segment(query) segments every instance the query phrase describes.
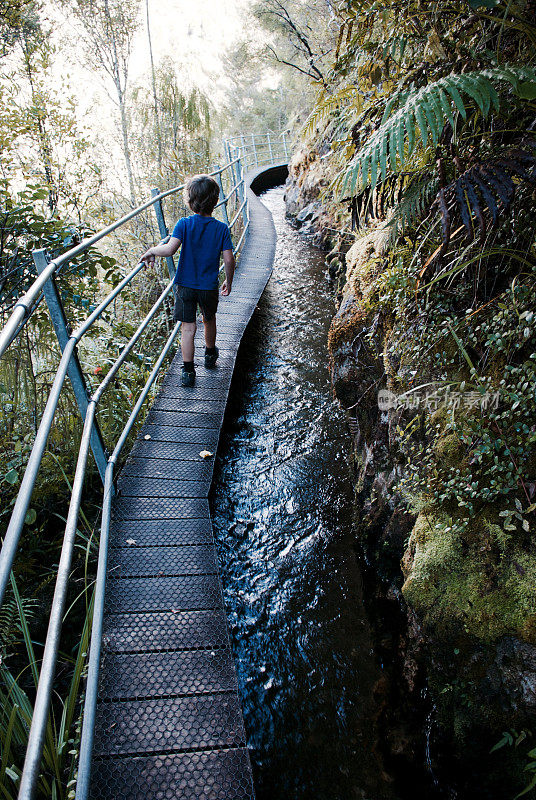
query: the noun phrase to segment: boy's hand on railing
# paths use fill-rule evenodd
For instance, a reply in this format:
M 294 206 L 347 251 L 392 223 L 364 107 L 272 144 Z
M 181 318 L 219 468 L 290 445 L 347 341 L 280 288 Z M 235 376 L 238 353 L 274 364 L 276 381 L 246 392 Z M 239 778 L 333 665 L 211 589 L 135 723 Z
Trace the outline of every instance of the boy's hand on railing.
M 221 287 L 221 295 L 224 296 L 228 296 L 231 292 L 231 284 L 229 284 L 227 280 L 224 280 Z
M 145 262 L 146 265 L 153 264 L 154 264 L 155 260 L 155 256 L 152 248 L 150 248 L 140 257 L 139 261 L 141 262 Z
M 181 242 L 178 238 L 171 236 L 166 237 L 158 244 L 150 248 L 140 257 L 140 261 L 144 261 L 147 265 L 155 263 L 155 257 L 163 257 L 165 258 L 173 256 L 177 251 L 181 244 Z

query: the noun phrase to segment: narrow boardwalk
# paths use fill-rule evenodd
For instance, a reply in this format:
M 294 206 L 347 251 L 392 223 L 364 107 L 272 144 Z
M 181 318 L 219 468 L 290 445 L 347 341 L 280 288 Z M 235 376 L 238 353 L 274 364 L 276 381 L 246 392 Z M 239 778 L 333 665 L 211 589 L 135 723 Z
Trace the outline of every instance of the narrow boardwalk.
M 218 368 L 207 372 L 202 365 L 203 333 L 199 329 L 196 341 L 196 387 L 190 389 L 179 386 L 181 359 L 177 354 L 118 481 L 118 495 L 114 500 L 106 596 L 105 630 L 92 771 L 92 797 L 101 800 L 152 800 L 160 797 L 187 800 L 251 800 L 254 796 L 234 664 L 230 649 L 208 501 L 214 458 L 201 459 L 200 450 L 216 452 L 238 346 L 245 329 L 271 273 L 275 247 L 275 231 L 270 213 L 250 190 L 250 228 L 229 298 L 221 298 L 218 314 Z

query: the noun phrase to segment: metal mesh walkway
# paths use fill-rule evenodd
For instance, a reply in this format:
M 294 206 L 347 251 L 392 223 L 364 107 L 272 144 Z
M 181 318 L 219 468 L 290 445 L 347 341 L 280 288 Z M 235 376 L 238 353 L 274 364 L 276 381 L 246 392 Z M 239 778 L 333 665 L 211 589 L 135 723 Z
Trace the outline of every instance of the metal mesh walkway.
M 203 332 L 199 329 L 196 341 L 196 387 L 180 387 L 180 355 L 175 358 L 118 481 L 118 496 L 114 498 L 107 580 L 103 644 L 92 775 L 92 797 L 101 800 L 154 800 L 164 798 L 187 800 L 252 800 L 254 795 L 234 665 L 228 635 L 208 501 L 214 458 L 201 459 L 200 450 L 216 451 L 239 342 L 270 275 L 275 248 L 275 231 L 270 214 L 250 190 L 250 228 L 229 298 L 221 298 L 217 317 L 220 354 L 216 369 L 208 371 L 202 366 Z

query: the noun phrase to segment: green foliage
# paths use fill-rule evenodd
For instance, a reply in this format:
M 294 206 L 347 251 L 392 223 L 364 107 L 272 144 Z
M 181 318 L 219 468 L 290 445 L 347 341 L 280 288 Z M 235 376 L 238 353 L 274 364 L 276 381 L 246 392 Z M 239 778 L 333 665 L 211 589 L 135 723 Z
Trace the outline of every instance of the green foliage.
M 518 748 L 531 736 L 531 732 L 525 730 L 517 731 L 513 729 L 502 733 L 502 737 L 491 749 L 491 753 L 496 752 L 506 746 Z M 526 752 L 524 771 L 528 773 L 529 781 L 523 790 L 516 794 L 514 800 L 517 800 L 532 791 L 536 786 L 536 748 L 532 748 Z
M 30 670 L 22 670 L 16 676 L 9 667 L 10 659 L 3 657 L 0 666 L 0 789 L 5 800 L 16 800 L 21 771 L 20 764 L 20 753 L 25 751 L 33 712 L 31 697 L 35 691 L 39 676 L 34 646 L 29 632 L 27 611 L 28 603 L 21 600 L 15 580 L 12 578 L 13 599 L 8 607 L 15 606 L 18 618 L 17 623 L 23 637 Z M 91 598 L 82 625 L 81 635 L 75 651 L 70 680 L 62 696 L 56 696 L 46 731 L 43 755 L 44 768 L 38 783 L 38 798 L 66 800 L 75 774 L 77 750 L 79 745 L 80 729 L 78 700 L 85 668 L 93 608 L 93 598 Z
M 426 153 L 429 143 L 433 149 L 438 145 L 444 127 L 449 122 L 454 129 L 456 125 L 456 112 L 466 121 L 472 105 L 485 119 L 500 106 L 499 96 L 495 88 L 495 83 L 506 83 L 518 93 L 523 82 L 536 88 L 536 72 L 533 68 L 511 66 L 460 74 L 453 73 L 413 91 L 397 93 L 386 103 L 380 126 L 355 155 L 343 178 L 341 192 L 353 194 L 363 190 L 368 184 L 373 190 L 379 180 L 385 180 L 389 170 L 400 171 L 406 169 L 420 147 Z
M 25 189 L 14 198 L 6 188 L 0 190 L 0 202 L 2 209 L 0 213 L 0 300 L 3 318 L 16 301 L 27 289 L 36 276 L 32 253 L 36 249 L 45 249 L 50 258 L 54 258 L 92 233 L 87 228 L 43 214 L 39 209 L 39 203 L 49 195 L 47 189 L 36 185 L 27 185 Z M 96 278 L 98 267 L 110 269 L 114 261 L 100 255 L 93 247 L 81 255 L 72 260 L 63 274 L 64 281 L 67 286 L 67 275 L 79 277 Z
M 0 0 L 0 55 L 4 56 L 9 53 L 21 36 L 30 34 L 36 37 L 40 35 L 41 30 L 39 18 L 36 12 L 36 5 L 35 0 Z
M 187 91 L 180 85 L 174 64 L 168 59 L 163 59 L 155 74 L 160 134 L 161 157 L 159 166 L 158 142 L 153 137 L 154 119 L 153 97 L 145 84 L 135 87 L 132 93 L 129 115 L 131 141 L 138 155 L 139 165 L 146 181 L 144 192 L 157 186 L 162 190 L 181 184 L 183 175 L 205 171 L 210 160 L 211 128 L 210 104 L 205 94 L 195 87 Z M 177 200 L 171 197 L 172 208 L 167 207 L 167 213 L 173 217 L 186 212 L 184 206 L 176 206 Z

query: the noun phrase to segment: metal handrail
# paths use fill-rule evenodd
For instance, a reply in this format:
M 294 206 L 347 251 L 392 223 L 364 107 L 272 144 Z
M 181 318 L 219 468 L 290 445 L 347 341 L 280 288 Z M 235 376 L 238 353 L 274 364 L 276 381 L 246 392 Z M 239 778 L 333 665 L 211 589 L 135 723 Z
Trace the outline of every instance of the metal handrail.
M 172 288 L 171 280 L 125 345 L 103 380 L 82 409 L 83 427 L 75 471 L 36 697 L 18 796 L 19 800 L 32 800 L 39 775 L 44 740 L 49 711 L 73 552 L 92 437 L 97 429 L 97 412 L 99 403 L 135 345 L 162 307 Z M 110 456 L 105 455 L 103 508 L 86 695 L 84 708 L 80 759 L 75 800 L 87 800 L 88 794 L 102 632 L 107 555 L 115 470 L 121 452 L 180 330 L 178 321 L 162 349 Z M 71 334 L 64 336 L 61 357 L 26 467 L 0 554 L 0 606 L 3 601 L 37 477 L 66 377 L 76 359 L 77 347 L 83 337 L 108 307 L 145 267 L 140 261 Z M 60 267 L 151 206 L 155 207 L 161 233 L 167 232 L 161 205 L 161 200 L 185 189 L 185 183 L 164 192 L 153 191 L 153 198 L 48 263 L 42 251 L 36 251 L 34 258 L 40 266 L 40 274 L 23 297 L 19 299 L 0 335 L 0 358 L 26 323 L 30 310 L 43 290 L 50 308 L 49 281 Z M 235 194 L 239 205 L 229 226 L 231 232 L 242 214 L 243 229 L 234 250 L 239 253 L 249 229 L 249 209 L 244 177 L 244 156 L 241 149 L 226 141 L 227 163 L 208 174 L 218 177 L 221 191 L 219 204 L 227 221 L 227 203 Z M 223 192 L 221 176 L 228 170 L 231 177 L 231 188 L 226 196 Z M 54 300 L 64 313 L 58 296 Z
M 288 162 L 289 151 L 286 130 L 276 134 L 272 131 L 261 134 L 250 134 L 247 139 L 245 135 L 231 137 L 225 140 L 224 144 L 229 158 L 234 154 L 239 156 L 243 165 L 248 169 L 275 163 L 277 160 Z M 263 159 L 261 155 L 265 155 L 268 157 Z

